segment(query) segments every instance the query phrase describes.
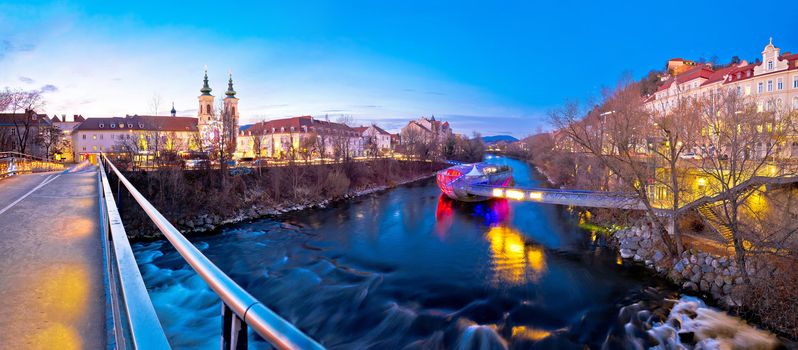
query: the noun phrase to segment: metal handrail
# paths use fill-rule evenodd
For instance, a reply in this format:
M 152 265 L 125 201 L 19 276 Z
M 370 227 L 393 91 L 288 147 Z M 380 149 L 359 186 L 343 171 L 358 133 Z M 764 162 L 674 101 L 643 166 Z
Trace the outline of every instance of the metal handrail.
M 110 170 L 114 172 L 120 181 L 153 222 L 170 242 L 177 251 L 208 285 L 223 300 L 223 311 L 228 309 L 237 316 L 238 320 L 249 326 L 277 349 L 324 349 L 321 345 L 268 308 L 236 283 L 204 255 L 163 216 L 119 171 L 103 153 L 102 158 Z M 230 347 L 235 347 L 235 338 L 246 343 L 246 332 L 243 339 L 239 339 L 241 330 L 232 325 L 231 331 L 239 335 L 233 335 L 234 340 Z M 229 335 L 223 333 L 223 340 Z
M 102 199 L 100 205 L 104 221 L 101 230 L 107 259 L 106 266 L 109 276 L 109 288 L 112 295 L 112 307 L 114 318 L 114 332 L 117 349 L 129 348 L 126 344 L 135 349 L 171 349 L 168 341 L 156 314 L 127 237 L 103 164 L 99 162 Z M 121 297 L 121 304 L 118 300 L 116 296 Z

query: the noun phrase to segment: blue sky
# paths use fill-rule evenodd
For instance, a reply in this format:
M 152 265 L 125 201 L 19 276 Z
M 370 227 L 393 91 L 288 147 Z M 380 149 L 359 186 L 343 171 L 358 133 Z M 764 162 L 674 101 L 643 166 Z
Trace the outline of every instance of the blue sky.
M 0 87 L 47 89 L 45 113 L 103 116 L 152 113 L 151 97 L 160 96 L 160 114 L 166 114 L 173 100 L 180 115 L 195 115 L 203 67 L 207 64 L 214 95 L 222 97 L 229 69 L 233 71 L 243 122 L 297 115 L 349 114 L 360 123 L 376 122 L 394 131 L 411 118 L 433 115 L 451 122 L 456 132 L 524 136 L 549 127 L 545 112 L 569 99 L 590 100 L 627 73 L 637 78 L 673 57 L 729 59 L 733 54 L 751 60 L 758 56 L 770 36 L 783 51 L 798 51 L 797 2 L 781 2 L 769 6 L 746 2 L 706 2 L 700 5 L 686 3 L 681 10 L 657 1 L 616 3 L 556 1 L 536 4 L 530 1 L 252 1 L 194 1 L 183 3 L 162 1 L 0 2 Z M 751 16 L 764 16 L 760 22 Z

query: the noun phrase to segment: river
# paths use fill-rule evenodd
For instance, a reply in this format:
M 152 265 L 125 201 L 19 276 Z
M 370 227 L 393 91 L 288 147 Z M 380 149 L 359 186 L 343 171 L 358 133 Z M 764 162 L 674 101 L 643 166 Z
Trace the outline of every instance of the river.
M 500 200 L 474 204 L 458 203 L 442 197 L 432 178 L 335 205 L 325 209 L 315 209 L 229 226 L 217 234 L 191 239 L 207 256 L 258 299 L 330 349 L 475 348 L 609 348 L 654 345 L 641 324 L 664 319 L 673 303 L 664 301 L 681 297 L 665 283 L 637 266 L 623 264 L 614 253 L 604 247 L 601 235 L 581 229 L 567 207 Z M 172 345 L 179 349 L 219 349 L 220 302 L 166 241 L 136 243 L 133 247 L 155 306 Z M 508 158 L 491 157 L 486 161 L 511 166 L 518 186 L 536 186 L 542 179 L 525 163 Z M 266 348 L 266 344 L 252 336 L 251 346 Z

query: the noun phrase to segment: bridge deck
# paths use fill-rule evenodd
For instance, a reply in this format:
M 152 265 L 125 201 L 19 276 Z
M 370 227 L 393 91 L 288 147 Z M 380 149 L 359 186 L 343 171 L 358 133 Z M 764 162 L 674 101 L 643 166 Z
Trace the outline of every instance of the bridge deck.
M 0 311 L 0 348 L 15 349 L 102 349 L 106 347 L 105 322 L 106 318 L 103 279 L 103 266 L 101 240 L 99 234 L 97 179 L 95 171 L 89 170 L 68 174 L 56 173 L 21 175 L 0 181 Z
M 547 189 L 538 188 L 504 187 L 494 187 L 482 185 L 467 185 L 465 189 L 470 194 L 486 197 L 506 198 L 523 201 L 528 201 L 551 204 L 606 208 L 635 209 L 644 209 L 643 203 L 636 197 L 633 194 L 623 193 L 577 190 Z

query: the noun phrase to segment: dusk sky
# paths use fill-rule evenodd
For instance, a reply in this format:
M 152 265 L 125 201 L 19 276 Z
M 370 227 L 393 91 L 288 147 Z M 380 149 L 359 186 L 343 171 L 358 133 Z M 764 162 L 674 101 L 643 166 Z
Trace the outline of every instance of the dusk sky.
M 407 120 L 430 115 L 450 121 L 458 133 L 507 134 L 521 137 L 549 127 L 545 112 L 569 99 L 588 100 L 626 74 L 638 78 L 652 68 L 661 68 L 672 56 L 693 59 L 717 57 L 724 63 L 734 54 L 749 60 L 756 59 L 772 35 L 774 44 L 784 51 L 798 52 L 798 1 L 780 1 L 764 22 L 757 24 L 744 17 L 759 4 L 750 2 L 684 3 L 683 10 L 670 3 L 619 3 L 554 1 L 538 4 L 527 1 L 394 1 L 279 1 L 249 4 L 245 1 L 195 1 L 178 4 L 166 1 L 119 1 L 51 2 L 27 1 L 0 4 L 0 88 L 44 89 L 47 103 L 43 113 L 102 117 L 152 113 L 152 96 L 160 95 L 160 114 L 167 115 L 173 100 L 179 115 L 194 116 L 204 68 L 207 64 L 214 96 L 224 96 L 228 70 L 232 70 L 244 123 L 295 115 L 350 115 L 359 123 L 376 122 L 390 130 L 398 130 Z

